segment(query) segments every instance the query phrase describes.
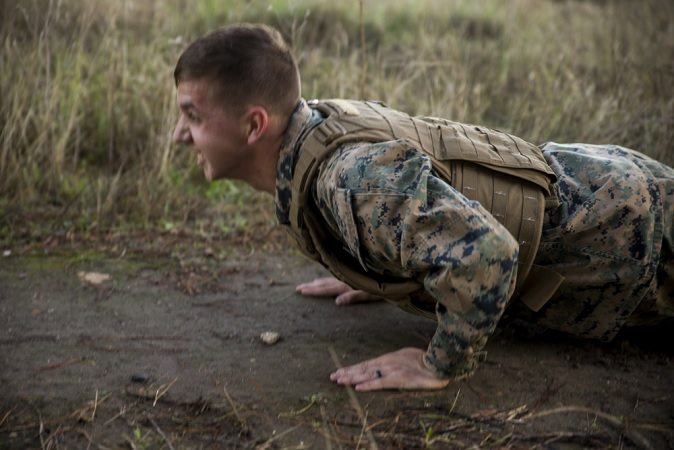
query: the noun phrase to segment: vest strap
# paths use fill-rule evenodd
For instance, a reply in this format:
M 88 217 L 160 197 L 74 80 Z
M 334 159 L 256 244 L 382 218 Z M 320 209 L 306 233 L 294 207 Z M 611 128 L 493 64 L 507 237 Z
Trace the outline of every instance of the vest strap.
M 522 287 L 521 293 L 514 296 L 532 310 L 537 313 L 552 296 L 557 290 L 565 278 L 559 273 L 540 265 L 532 265 L 529 274 Z

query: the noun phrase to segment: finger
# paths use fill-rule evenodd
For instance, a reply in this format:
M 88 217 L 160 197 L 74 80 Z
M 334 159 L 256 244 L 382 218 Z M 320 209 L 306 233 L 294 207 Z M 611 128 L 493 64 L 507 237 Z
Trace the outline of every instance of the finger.
M 369 360 L 362 363 L 352 366 L 340 369 L 334 372 L 330 377 L 332 381 L 342 385 L 356 385 L 363 382 L 371 380 L 380 379 L 386 374 L 392 372 L 392 368 L 375 360 Z
M 344 373 L 336 377 L 334 381 L 338 384 L 345 385 L 357 385 L 357 384 L 372 380 L 379 379 L 381 371 L 374 370 L 370 369 L 371 370 L 359 371 L 353 371 Z
M 354 389 L 358 391 L 366 391 L 386 389 L 399 388 L 404 387 L 408 384 L 410 380 L 403 376 L 401 376 L 401 372 L 389 368 L 371 378 L 355 384 Z
M 358 302 L 359 294 L 363 291 L 348 291 L 337 296 L 335 300 L 335 304 L 340 306 L 357 303 Z
M 387 383 L 386 378 L 378 378 L 371 380 L 365 381 L 356 385 L 354 388 L 357 391 L 361 392 L 377 390 L 392 388 L 396 386 L 388 386 Z
M 358 391 L 367 391 L 385 389 L 410 389 L 431 390 L 444 389 L 451 381 L 447 379 L 439 379 L 427 374 L 412 374 L 403 371 L 399 372 L 393 372 L 389 375 L 381 378 L 370 379 L 356 385 L 354 389 Z
M 320 286 L 333 283 L 335 282 L 339 282 L 340 281 L 333 277 L 320 277 L 322 278 L 317 278 L 312 280 L 308 282 L 301 283 L 297 286 L 300 287 L 313 287 Z
M 378 298 L 370 294 L 363 291 L 357 290 L 348 291 L 336 297 L 335 303 L 340 306 L 344 305 L 360 303 L 379 300 Z
M 296 287 L 296 292 L 297 292 L 303 295 L 328 296 L 339 295 L 351 289 L 348 285 L 332 277 L 327 277 L 325 278 L 316 279 L 308 283 L 302 283 Z
M 314 279 L 314 280 L 307 282 L 301 283 L 296 286 L 296 290 L 301 291 L 299 290 L 308 289 L 314 289 L 321 284 L 323 279 Z
M 366 379 L 371 373 L 371 359 L 354 365 L 341 368 L 331 374 L 330 379 L 341 384 L 352 384 L 352 380 L 360 379 Z

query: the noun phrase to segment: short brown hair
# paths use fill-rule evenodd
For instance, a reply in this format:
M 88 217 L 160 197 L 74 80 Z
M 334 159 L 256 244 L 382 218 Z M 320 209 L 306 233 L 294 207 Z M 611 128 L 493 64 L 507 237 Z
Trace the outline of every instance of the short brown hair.
M 271 113 L 290 114 L 300 97 L 300 83 L 297 65 L 290 49 L 279 32 L 269 26 L 258 24 L 235 24 L 218 29 L 192 42 L 179 58 L 174 71 L 174 77 L 176 86 L 182 81 L 204 79 L 209 79 L 216 83 L 218 100 L 226 107 L 241 109 L 254 103 L 259 103 L 268 108 Z

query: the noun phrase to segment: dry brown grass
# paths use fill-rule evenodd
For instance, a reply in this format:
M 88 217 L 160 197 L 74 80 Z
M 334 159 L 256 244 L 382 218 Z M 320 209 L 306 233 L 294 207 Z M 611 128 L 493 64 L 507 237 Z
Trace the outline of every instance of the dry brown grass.
M 337 4 L 319 0 L 228 2 L 201 1 L 156 1 L 0 0 L 0 193 L 0 228 L 5 242 L 54 230 L 83 230 L 190 227 L 204 233 L 228 233 L 251 223 L 273 223 L 269 199 L 233 182 L 205 183 L 186 154 L 169 142 L 176 113 L 171 73 L 176 57 L 189 40 L 223 23 L 244 20 L 264 21 L 279 27 L 294 44 L 303 75 L 305 97 L 376 98 L 409 112 L 495 126 L 531 140 L 610 142 L 636 148 L 672 164 L 674 101 L 674 3 L 664 0 L 630 2 L 517 0 L 365 2 L 361 21 L 356 0 Z

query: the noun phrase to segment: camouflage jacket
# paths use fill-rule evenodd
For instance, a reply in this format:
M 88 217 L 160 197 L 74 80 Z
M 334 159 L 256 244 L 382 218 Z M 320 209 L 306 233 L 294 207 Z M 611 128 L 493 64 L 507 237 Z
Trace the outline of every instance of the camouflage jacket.
M 322 163 L 312 194 L 315 203 L 330 230 L 343 241 L 354 257 L 370 270 L 412 277 L 423 274 L 424 288 L 436 301 L 437 328 L 425 356 L 425 363 L 441 376 L 457 379 L 472 373 L 514 290 L 518 249 L 516 242 L 503 226 L 476 202 L 468 200 L 434 172 L 429 158 L 402 139 L 390 142 L 350 144 L 339 148 Z M 544 148 L 545 157 L 558 176 L 559 207 L 546 213 L 542 242 L 535 262 L 558 270 L 566 279 L 559 291 L 538 314 L 529 314 L 531 319 L 549 327 L 588 337 L 610 340 L 644 297 L 654 290 L 656 268 L 663 238 L 672 240 L 672 194 L 674 190 L 674 171 L 635 152 L 615 146 L 563 145 L 549 143 Z M 276 197 L 276 213 L 281 224 L 288 225 L 293 165 L 305 134 L 322 120 L 321 114 L 302 101 L 293 115 L 279 156 Z M 347 227 L 341 222 L 344 217 L 353 217 L 357 232 L 348 236 L 343 232 Z M 663 194 L 669 194 L 668 213 L 663 214 Z M 345 242 L 357 236 L 358 243 Z

